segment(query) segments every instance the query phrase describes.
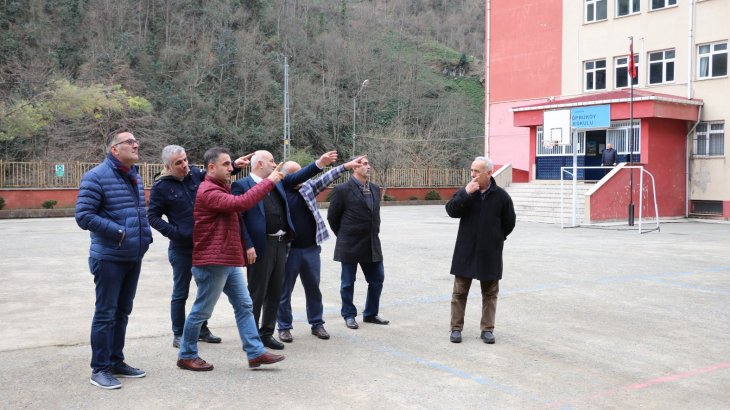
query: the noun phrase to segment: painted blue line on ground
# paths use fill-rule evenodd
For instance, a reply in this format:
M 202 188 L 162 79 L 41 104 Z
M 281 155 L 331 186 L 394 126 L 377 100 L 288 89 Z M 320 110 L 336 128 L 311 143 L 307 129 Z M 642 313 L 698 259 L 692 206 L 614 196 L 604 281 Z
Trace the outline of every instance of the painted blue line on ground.
M 382 345 L 358 336 L 350 335 L 346 337 L 355 342 L 365 345 L 370 348 L 403 360 L 428 367 L 432 369 L 442 371 L 464 379 L 472 381 L 484 386 L 487 386 L 507 394 L 538 403 L 550 403 L 518 388 L 503 384 L 486 377 L 471 374 L 465 371 L 433 361 L 427 360 L 411 354 L 402 351 L 390 346 Z

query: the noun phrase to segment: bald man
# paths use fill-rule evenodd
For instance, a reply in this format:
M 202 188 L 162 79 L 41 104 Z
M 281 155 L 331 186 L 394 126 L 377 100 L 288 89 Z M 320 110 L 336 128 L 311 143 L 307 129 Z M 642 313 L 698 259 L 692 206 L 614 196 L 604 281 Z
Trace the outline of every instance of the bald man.
M 294 174 L 287 175 L 256 206 L 242 213 L 244 238 L 247 245 L 246 254 L 248 287 L 253 303 L 253 312 L 262 342 L 268 349 L 283 350 L 285 345 L 273 337 L 284 277 L 287 243 L 295 237 L 295 232 L 286 199 L 285 188 L 295 186 L 304 182 L 320 172 L 323 168 L 336 160 L 336 152 L 332 151 L 323 155 L 317 160 Z M 248 177 L 233 183 L 232 189 L 233 195 L 242 195 L 264 179 L 277 167 L 271 152 L 261 150 L 255 152 L 251 160 L 251 171 Z

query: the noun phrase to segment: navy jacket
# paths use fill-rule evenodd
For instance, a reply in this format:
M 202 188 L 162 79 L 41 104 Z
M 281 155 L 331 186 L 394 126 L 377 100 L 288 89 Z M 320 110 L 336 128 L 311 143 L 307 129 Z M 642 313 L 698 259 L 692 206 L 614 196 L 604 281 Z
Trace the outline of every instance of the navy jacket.
M 148 211 L 150 225 L 170 240 L 169 248 L 185 252 L 192 253 L 193 245 L 193 227 L 194 223 L 193 212 L 198 188 L 206 173 L 197 167 L 192 166 L 189 173 L 181 181 L 171 175 L 163 176 L 156 180 L 150 194 L 150 202 Z M 163 214 L 167 217 L 167 222 L 162 218 Z
M 117 169 L 113 158 L 109 154 L 103 162 L 86 173 L 81 182 L 75 209 L 75 218 L 80 228 L 90 231 L 91 242 L 90 249 L 90 257 L 101 260 L 118 261 L 138 261 L 142 259 L 152 240 L 152 235 L 145 206 L 143 182 L 137 173 L 134 165 L 127 175 Z
M 263 201 L 259 201 L 257 205 L 249 210 L 242 213 L 243 224 L 242 229 L 245 242 L 249 248 L 252 246 L 256 249 L 257 258 L 262 258 L 265 252 L 266 236 L 266 220 Z M 286 198 L 285 187 L 293 187 L 306 181 L 321 171 L 314 161 L 294 174 L 286 175 L 283 180 L 277 183 L 271 195 L 280 195 L 284 204 L 287 221 L 290 232 L 286 233 L 290 241 L 295 235 L 294 228 Z M 256 185 L 250 174 L 247 178 L 235 181 L 232 185 L 232 193 L 235 195 L 241 195 Z

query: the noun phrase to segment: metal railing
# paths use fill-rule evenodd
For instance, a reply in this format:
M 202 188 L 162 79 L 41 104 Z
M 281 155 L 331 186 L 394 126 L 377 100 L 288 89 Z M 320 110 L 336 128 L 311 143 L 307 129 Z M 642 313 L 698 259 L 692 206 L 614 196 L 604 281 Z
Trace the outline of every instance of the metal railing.
M 36 162 L 16 162 L 0 160 L 0 188 L 35 188 L 39 189 L 48 188 L 77 188 L 84 174 L 99 163 L 78 162 L 66 163 Z M 388 169 L 384 175 L 373 170 L 373 182 L 389 187 L 411 187 L 415 188 L 434 187 L 454 187 L 466 185 L 471 179 L 469 169 L 432 169 Z M 153 185 L 155 176 L 163 170 L 163 164 L 147 163 L 139 163 L 138 168 L 145 187 L 149 188 Z M 248 175 L 248 169 L 244 171 L 231 179 L 243 178 Z M 342 178 L 335 182 L 340 183 L 346 179 Z

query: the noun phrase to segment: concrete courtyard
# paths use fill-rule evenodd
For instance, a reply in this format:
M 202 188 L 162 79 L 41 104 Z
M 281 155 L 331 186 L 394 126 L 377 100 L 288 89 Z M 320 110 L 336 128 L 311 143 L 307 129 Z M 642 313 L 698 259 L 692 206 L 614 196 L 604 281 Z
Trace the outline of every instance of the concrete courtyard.
M 505 272 L 497 310 L 496 345 L 485 345 L 479 338 L 480 295 L 473 285 L 462 344 L 449 343 L 449 315 L 452 280 L 449 269 L 459 220 L 449 219 L 441 205 L 382 207 L 382 237 L 386 277 L 380 315 L 392 321 L 388 327 L 362 323 L 359 330 L 347 330 L 339 313 L 339 264 L 332 261 L 334 238 L 323 246 L 322 291 L 324 296 L 326 328 L 333 337 L 325 342 L 309 335 L 302 288 L 298 283 L 292 300 L 295 314 L 294 343 L 285 345 L 285 362 L 256 371 L 248 370 L 228 300 L 221 298 L 210 322 L 211 329 L 224 340 L 220 345 L 200 344 L 201 356 L 216 366 L 213 372 L 196 373 L 176 368 L 168 308 L 172 284 L 166 239 L 157 233 L 146 256 L 127 336 L 126 362 L 147 372 L 143 379 L 122 379 L 123 389 L 107 392 L 89 384 L 89 333 L 94 301 L 93 281 L 87 265 L 89 239 L 72 218 L 0 220 L 0 278 L 0 319 L 4 333 L 0 339 L 0 408 L 317 408 L 677 408 L 721 409 L 730 407 L 730 224 L 694 222 L 664 223 L 660 231 L 640 235 L 636 231 L 607 229 L 561 229 L 559 225 L 519 222 L 505 245 Z M 359 272 L 355 302 L 362 310 L 366 283 Z

